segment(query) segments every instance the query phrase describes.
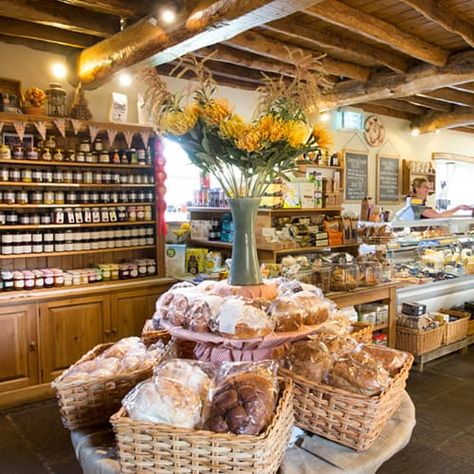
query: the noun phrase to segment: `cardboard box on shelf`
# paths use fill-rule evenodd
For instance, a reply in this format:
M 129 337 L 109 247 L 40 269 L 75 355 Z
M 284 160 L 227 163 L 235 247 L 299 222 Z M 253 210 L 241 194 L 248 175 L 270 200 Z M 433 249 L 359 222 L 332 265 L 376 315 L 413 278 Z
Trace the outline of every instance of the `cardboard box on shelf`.
M 204 272 L 206 269 L 206 262 L 208 251 L 208 249 L 202 248 L 188 248 L 186 251 L 186 272 L 192 274 L 196 274 Z
M 209 236 L 209 232 L 212 226 L 210 220 L 191 220 L 191 239 L 196 240 L 208 240 Z
M 186 275 L 186 245 L 182 244 L 165 244 L 165 258 L 166 276 L 173 278 L 178 278 L 182 277 Z

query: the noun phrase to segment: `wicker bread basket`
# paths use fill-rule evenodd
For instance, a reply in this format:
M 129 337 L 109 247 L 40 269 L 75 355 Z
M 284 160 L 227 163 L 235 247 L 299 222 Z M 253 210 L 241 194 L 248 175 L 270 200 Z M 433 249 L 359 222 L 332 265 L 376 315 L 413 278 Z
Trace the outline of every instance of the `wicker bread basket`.
M 162 339 L 164 343 L 167 343 L 171 337 L 168 331 L 164 330 L 156 330 L 153 325 L 153 321 L 150 319 L 145 322 L 145 324 L 143 328 L 141 337 L 144 344 L 148 346 Z
M 372 341 L 372 333 L 375 326 L 369 323 L 352 323 L 353 331 L 350 336 L 355 339 L 360 343 L 370 344 Z
M 287 447 L 294 422 L 292 398 L 293 398 L 293 385 L 290 379 L 280 379 L 280 397 L 272 423 L 263 433 L 257 436 L 222 433 L 194 430 L 132 420 L 128 417 L 123 407 L 110 418 L 116 435 L 122 473 L 134 474 L 141 472 L 168 474 L 186 473 L 199 474 L 210 473 L 273 474 L 277 472 Z
M 444 325 L 441 326 L 432 330 L 422 331 L 397 326 L 396 345 L 397 349 L 409 352 L 415 355 L 420 355 L 431 351 L 441 346 L 445 331 Z
M 458 317 L 459 319 L 455 321 L 446 323 L 445 331 L 443 340 L 443 344 L 450 344 L 458 341 L 463 339 L 467 336 L 469 327 L 470 319 L 470 314 L 471 313 L 459 310 L 453 310 L 441 308 L 438 312 Z
M 107 424 L 111 415 L 120 408 L 122 398 L 136 385 L 143 380 L 151 376 L 153 367 L 142 369 L 127 373 L 88 381 L 82 384 L 69 382 L 64 373 L 51 383 L 56 393 L 61 416 L 64 426 L 70 430 L 100 425 Z M 78 361 L 72 367 L 95 358 L 115 343 L 99 344 L 88 352 Z
M 359 451 L 367 450 L 378 437 L 386 424 L 400 405 L 406 383 L 413 360 L 413 356 L 408 354 L 407 360 L 386 391 L 377 396 L 369 397 L 348 392 L 344 390 L 321 383 L 315 383 L 286 369 L 280 369 L 281 374 L 292 378 L 294 385 L 294 403 L 296 426 L 313 433 Z

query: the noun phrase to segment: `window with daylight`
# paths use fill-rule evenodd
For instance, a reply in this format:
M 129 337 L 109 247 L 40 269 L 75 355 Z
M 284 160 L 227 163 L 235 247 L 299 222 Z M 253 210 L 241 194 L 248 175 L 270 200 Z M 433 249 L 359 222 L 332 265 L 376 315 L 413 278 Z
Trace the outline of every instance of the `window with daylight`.
M 445 210 L 463 204 L 471 205 L 474 204 L 474 163 L 458 161 L 452 161 L 436 160 L 436 205 L 439 210 Z

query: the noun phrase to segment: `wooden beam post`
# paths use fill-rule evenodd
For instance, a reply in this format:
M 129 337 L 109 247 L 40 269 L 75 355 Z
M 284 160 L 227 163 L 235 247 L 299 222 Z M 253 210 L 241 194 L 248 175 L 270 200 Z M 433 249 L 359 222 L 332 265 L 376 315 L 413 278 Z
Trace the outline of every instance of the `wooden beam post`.
M 321 49 L 329 48 L 329 52 L 334 51 L 351 55 L 355 61 L 363 61 L 372 64 L 387 66 L 395 72 L 400 73 L 404 73 L 408 71 L 409 67 L 409 62 L 404 58 L 396 54 L 371 45 L 359 42 L 354 44 L 351 38 L 340 35 L 320 29 L 316 30 L 309 25 L 293 18 L 287 18 L 268 23 L 263 27 L 266 29 L 304 40 L 314 44 Z
M 390 98 L 404 97 L 423 92 L 430 91 L 455 84 L 472 81 L 474 73 L 474 51 L 469 51 L 465 53 L 460 53 L 452 57 L 447 65 L 443 67 L 437 67 L 425 65 L 412 69 L 406 74 L 389 75 L 383 74 L 373 75 L 368 83 L 355 81 L 345 81 L 335 86 L 332 91 L 322 96 L 321 109 L 327 109 L 359 103 Z
M 414 96 L 404 97 L 400 97 L 400 99 L 409 103 L 420 106 L 428 108 L 433 110 L 445 112 L 449 112 L 452 110 L 452 106 L 444 102 L 436 100 L 430 98 L 422 97 L 415 95 Z
M 195 50 L 223 41 L 261 24 L 281 18 L 314 4 L 322 0 L 250 0 L 243 2 L 236 0 L 218 0 L 214 2 L 207 1 L 204 7 L 180 18 L 172 25 L 161 25 L 155 14 L 145 17 L 119 33 L 83 51 L 77 59 L 77 75 L 84 87 L 89 89 L 97 87 L 111 76 L 123 69 L 140 64 L 155 66 L 169 62 Z
M 439 129 L 459 127 L 474 124 L 474 109 L 470 108 L 458 108 L 453 111 L 443 113 L 431 112 L 423 116 L 417 118 L 412 121 L 411 127 L 419 129 L 420 133 L 427 133 Z
M 391 23 L 384 21 L 348 6 L 336 0 L 328 2 L 308 8 L 305 12 L 315 17 L 371 39 L 385 44 L 396 50 L 434 65 L 443 66 L 448 61 L 448 51 L 425 41 L 411 34 L 401 30 Z
M 295 46 L 291 46 L 284 42 L 263 35 L 254 31 L 249 31 L 237 36 L 226 42 L 230 46 L 290 64 L 293 64 L 288 52 L 300 50 L 307 55 L 317 57 L 321 56 L 321 52 Z M 339 76 L 353 78 L 361 81 L 365 81 L 369 78 L 370 72 L 369 68 L 343 61 L 336 60 L 325 55 L 321 60 L 321 69 L 323 73 Z
M 457 105 L 472 107 L 474 107 L 474 94 L 467 92 L 457 90 L 448 88 L 444 88 L 436 90 L 422 93 L 420 95 Z
M 366 103 L 358 104 L 356 106 L 361 108 L 365 111 L 371 113 L 379 115 L 383 115 L 411 121 L 414 119 L 415 115 L 405 112 L 393 109 L 385 106 Z
M 129 0 L 59 0 L 63 3 L 69 4 L 74 6 L 78 6 L 95 11 L 105 13 L 111 15 L 117 15 L 124 18 L 132 17 L 137 15 L 150 13 L 156 2 L 149 0 L 134 0 L 133 2 Z
M 426 109 L 417 106 L 410 103 L 395 99 L 385 99 L 377 101 L 371 102 L 370 104 L 378 105 L 392 109 L 397 111 L 404 112 L 414 115 L 421 115 L 425 113 Z
M 474 47 L 474 26 L 460 16 L 456 14 L 442 3 L 440 0 L 401 0 L 406 4 L 410 6 L 427 18 L 437 23 L 447 30 L 457 34 L 463 38 L 471 47 Z
M 10 18 L 17 19 L 78 32 L 102 37 L 106 37 L 114 34 L 119 31 L 120 27 L 119 17 L 107 15 L 77 7 L 63 4 L 54 0 L 43 0 L 39 1 L 25 0 L 17 0 L 13 1 L 5 0 L 0 0 L 0 16 Z

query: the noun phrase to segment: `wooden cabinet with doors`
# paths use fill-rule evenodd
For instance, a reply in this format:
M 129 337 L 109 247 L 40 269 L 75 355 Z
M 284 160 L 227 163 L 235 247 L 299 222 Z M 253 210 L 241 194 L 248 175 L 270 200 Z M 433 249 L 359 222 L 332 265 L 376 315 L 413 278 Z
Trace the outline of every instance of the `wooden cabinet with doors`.
M 86 352 L 95 346 L 107 340 L 111 335 L 109 307 L 109 298 L 107 294 L 87 297 L 81 297 L 44 302 L 39 304 L 39 320 L 41 347 L 41 359 L 42 381 L 47 382 L 54 380 L 65 369 L 75 362 Z
M 0 307 L 0 392 L 5 392 L 20 389 L 37 384 L 39 381 L 38 370 L 38 344 L 36 326 L 36 313 L 34 304 L 18 304 L 5 307 Z

